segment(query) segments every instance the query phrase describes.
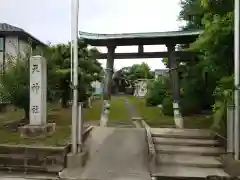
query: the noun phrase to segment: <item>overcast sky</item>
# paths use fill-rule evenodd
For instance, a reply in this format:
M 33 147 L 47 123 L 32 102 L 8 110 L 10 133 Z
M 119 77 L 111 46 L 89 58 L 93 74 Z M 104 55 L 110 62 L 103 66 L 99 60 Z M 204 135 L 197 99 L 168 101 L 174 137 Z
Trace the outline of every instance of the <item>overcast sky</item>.
M 88 32 L 101 33 L 122 33 L 145 32 L 157 32 L 178 30 L 181 24 L 178 20 L 178 16 L 180 9 L 179 0 L 80 0 L 79 19 L 79 30 Z M 70 38 L 70 0 L 1 0 L 0 11 L 0 22 L 8 23 L 22 28 L 45 43 L 50 42 L 53 44 L 69 42 Z M 118 69 L 125 66 L 129 66 L 136 63 L 147 62 L 152 69 L 165 68 L 160 59 L 142 59 L 132 60 L 115 60 L 115 68 Z M 137 50 L 137 47 L 123 47 L 117 48 L 116 52 L 133 52 Z M 154 46 L 149 47 L 145 47 L 146 51 L 160 51 L 164 49 L 164 47 Z M 99 48 L 100 51 L 104 52 L 105 48 Z M 102 59 L 101 61 L 105 66 L 105 63 Z

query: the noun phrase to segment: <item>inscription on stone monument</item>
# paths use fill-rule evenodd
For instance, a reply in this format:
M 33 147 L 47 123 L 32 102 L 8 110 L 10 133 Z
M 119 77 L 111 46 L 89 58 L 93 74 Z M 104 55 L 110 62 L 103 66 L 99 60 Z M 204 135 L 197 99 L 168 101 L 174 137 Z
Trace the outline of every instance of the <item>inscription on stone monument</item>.
M 39 56 L 32 56 L 30 60 L 30 125 L 45 125 L 46 123 L 46 107 L 47 109 L 46 98 L 46 61 L 43 57 Z

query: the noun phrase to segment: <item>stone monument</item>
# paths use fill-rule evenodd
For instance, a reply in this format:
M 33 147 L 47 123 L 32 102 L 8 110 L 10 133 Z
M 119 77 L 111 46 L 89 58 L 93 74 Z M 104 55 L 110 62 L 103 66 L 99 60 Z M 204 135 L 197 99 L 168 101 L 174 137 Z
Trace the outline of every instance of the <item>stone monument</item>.
M 20 128 L 21 136 L 36 136 L 49 134 L 55 130 L 55 123 L 47 123 L 47 68 L 46 59 L 40 56 L 32 56 L 30 60 L 29 72 L 30 78 L 30 88 L 29 86 L 30 94 L 30 108 L 29 110 L 30 124 L 27 125 Z

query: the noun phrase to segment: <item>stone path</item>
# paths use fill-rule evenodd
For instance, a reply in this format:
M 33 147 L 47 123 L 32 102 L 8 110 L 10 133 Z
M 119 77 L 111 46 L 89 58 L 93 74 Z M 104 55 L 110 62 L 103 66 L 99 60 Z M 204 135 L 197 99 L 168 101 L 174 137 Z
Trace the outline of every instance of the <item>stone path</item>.
M 96 127 L 91 134 L 91 139 L 89 144 L 91 148 L 90 158 L 86 165 L 84 170 L 78 169 L 72 171 L 66 172 L 64 176 L 69 178 L 76 177 L 76 179 L 87 180 L 91 179 L 112 180 L 149 180 L 151 179 L 148 167 L 148 162 L 147 143 L 145 140 L 145 132 L 143 129 L 125 128 L 115 128 L 105 127 L 107 128 Z
M 131 116 L 131 118 L 136 117 L 138 117 L 138 113 L 137 113 L 135 105 L 131 104 L 128 100 L 127 98 L 124 98 L 125 103 L 128 109 L 129 113 Z
M 112 120 L 108 121 L 107 126 L 109 127 L 113 127 L 128 128 L 132 128 L 134 127 L 132 121 L 133 114 L 131 114 L 135 112 L 134 106 L 133 108 L 126 98 L 123 98 L 124 101 L 126 106 L 127 106 L 128 112 L 129 113 L 131 118 L 123 121 L 124 120 Z M 119 98 L 121 98 L 120 96 Z
M 130 103 L 126 97 L 125 96 L 124 100 L 127 107 L 130 115 L 131 115 L 131 121 L 134 125 L 136 128 L 141 128 L 141 124 L 138 120 L 144 119 L 143 118 L 139 116 L 139 114 L 136 109 L 135 105 Z

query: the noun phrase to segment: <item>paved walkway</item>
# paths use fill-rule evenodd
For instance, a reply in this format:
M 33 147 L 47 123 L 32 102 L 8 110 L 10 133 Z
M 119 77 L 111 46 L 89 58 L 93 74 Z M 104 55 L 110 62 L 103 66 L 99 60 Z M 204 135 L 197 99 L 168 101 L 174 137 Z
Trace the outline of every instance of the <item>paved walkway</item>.
M 125 96 L 124 100 L 130 115 L 131 115 L 131 118 L 139 116 L 138 115 L 138 113 L 137 113 L 135 105 L 130 103 L 126 97 Z
M 69 178 L 74 177 L 78 177 L 75 179 L 84 179 L 113 180 L 149 180 L 151 179 L 148 167 L 148 163 L 147 144 L 145 136 L 145 132 L 143 129 L 123 128 L 106 128 L 96 127 L 91 134 L 91 139 L 89 144 L 90 148 L 90 158 L 86 165 L 85 169 L 81 173 L 81 169 L 75 169 L 64 176 Z

